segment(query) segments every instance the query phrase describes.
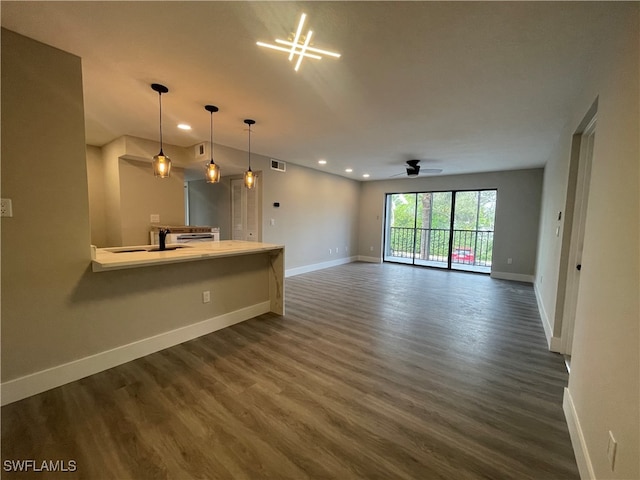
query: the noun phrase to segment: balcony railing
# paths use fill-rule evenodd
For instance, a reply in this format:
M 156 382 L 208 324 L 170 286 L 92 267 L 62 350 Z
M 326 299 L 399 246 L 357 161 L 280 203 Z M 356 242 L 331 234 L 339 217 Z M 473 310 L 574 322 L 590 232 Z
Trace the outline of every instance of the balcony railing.
M 447 263 L 449 250 L 449 242 L 451 233 L 450 229 L 433 229 L 394 227 L 390 227 L 385 257 Z M 453 239 L 452 264 L 489 267 L 491 263 L 494 232 L 485 230 L 453 230 Z

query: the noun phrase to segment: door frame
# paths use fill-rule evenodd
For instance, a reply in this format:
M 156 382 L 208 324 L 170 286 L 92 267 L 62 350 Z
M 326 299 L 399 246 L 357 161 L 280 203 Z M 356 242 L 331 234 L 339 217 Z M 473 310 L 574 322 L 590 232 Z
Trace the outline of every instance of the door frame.
M 571 219 L 567 218 L 567 222 L 571 221 L 568 239 L 568 252 L 565 267 L 564 285 L 558 285 L 563 294 L 561 308 L 559 312 L 561 316 L 561 334 L 560 343 L 561 353 L 571 355 L 574 334 L 579 293 L 580 275 L 582 264 L 582 252 L 584 240 L 586 217 L 588 205 L 592 160 L 596 129 L 596 115 L 594 114 L 581 134 L 577 134 L 578 151 L 577 160 L 577 168 L 573 169 L 575 182 L 570 183 L 575 186 L 571 207 L 569 210 L 569 201 L 565 212 L 571 211 Z M 568 190 L 568 201 L 570 196 Z

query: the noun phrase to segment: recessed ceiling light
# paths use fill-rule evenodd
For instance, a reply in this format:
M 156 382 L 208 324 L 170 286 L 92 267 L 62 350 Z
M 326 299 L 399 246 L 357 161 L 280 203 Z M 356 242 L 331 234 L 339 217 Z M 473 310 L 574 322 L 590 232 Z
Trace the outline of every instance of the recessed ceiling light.
M 367 173 L 366 173 L 364 174 L 363 175 L 364 178 L 368 178 L 371 176 Z
M 295 34 L 292 42 L 276 38 L 275 42 L 282 45 L 286 45 L 288 48 L 262 42 L 257 42 L 258 47 L 259 46 L 289 53 L 288 61 L 292 61 L 295 55 L 299 55 L 294 70 L 298 71 L 304 57 L 312 58 L 319 60 L 323 58 L 319 55 L 325 55 L 338 58 L 342 55 L 338 53 L 312 47 L 310 45 L 313 33 L 310 29 L 306 35 L 302 34 L 303 26 L 307 15 L 303 13 L 301 17 Z
M 192 128 L 191 126 L 187 124 L 181 123 L 182 124 L 178 124 L 177 127 L 182 130 L 191 130 Z
M 321 165 L 326 165 L 327 163 L 327 161 L 325 160 L 320 160 L 317 162 Z
M 345 169 L 345 172 L 350 173 L 354 172 L 353 171 L 353 169 L 352 168 L 349 168 Z

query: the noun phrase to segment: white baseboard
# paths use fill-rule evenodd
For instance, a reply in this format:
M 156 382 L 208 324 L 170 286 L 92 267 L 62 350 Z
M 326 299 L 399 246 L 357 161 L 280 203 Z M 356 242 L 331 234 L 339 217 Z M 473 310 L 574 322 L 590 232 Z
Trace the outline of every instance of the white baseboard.
M 541 318 L 541 322 L 543 326 L 548 345 L 549 350 L 553 352 L 562 353 L 562 343 L 560 337 L 554 337 L 552 327 L 547 313 L 543 303 L 536 283 L 534 283 L 534 291 L 539 311 Z
M 584 480 L 591 480 L 596 478 L 580 423 L 569 389 L 565 387 L 563 399 L 563 408 L 573 448 L 581 479 Z
M 359 256 L 357 257 L 357 261 L 363 262 L 374 263 L 382 263 L 382 259 L 379 257 Z
M 288 269 L 285 272 L 285 277 L 289 277 L 319 270 L 349 263 L 355 262 L 357 257 L 353 256 L 349 257 L 346 257 L 330 261 L 314 264 Z
M 193 324 L 124 345 L 115 348 L 28 375 L 2 383 L 1 388 L 1 405 L 5 405 L 46 391 L 128 362 L 156 352 L 210 333 L 260 315 L 270 311 L 270 302 L 266 301 Z
M 534 276 L 532 275 L 503 272 L 491 271 L 490 275 L 492 278 L 508 280 L 515 281 L 530 283 L 534 283 Z

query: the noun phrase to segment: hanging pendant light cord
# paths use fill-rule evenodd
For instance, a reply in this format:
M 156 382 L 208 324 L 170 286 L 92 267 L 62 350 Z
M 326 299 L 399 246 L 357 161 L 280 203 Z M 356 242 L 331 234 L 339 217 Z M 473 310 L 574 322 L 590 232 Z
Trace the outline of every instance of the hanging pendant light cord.
M 249 166 L 249 170 L 251 170 L 251 126 L 249 123 L 249 153 L 248 151 L 249 156 L 249 160 L 248 162 Z
M 210 152 L 212 162 L 213 160 L 213 112 L 211 112 L 210 127 L 210 147 L 211 151 Z
M 162 127 L 162 106 L 161 97 L 162 93 L 160 91 L 159 94 L 159 116 L 160 120 L 159 125 L 160 123 L 160 139 L 161 149 L 161 153 L 163 153 L 163 146 Z

